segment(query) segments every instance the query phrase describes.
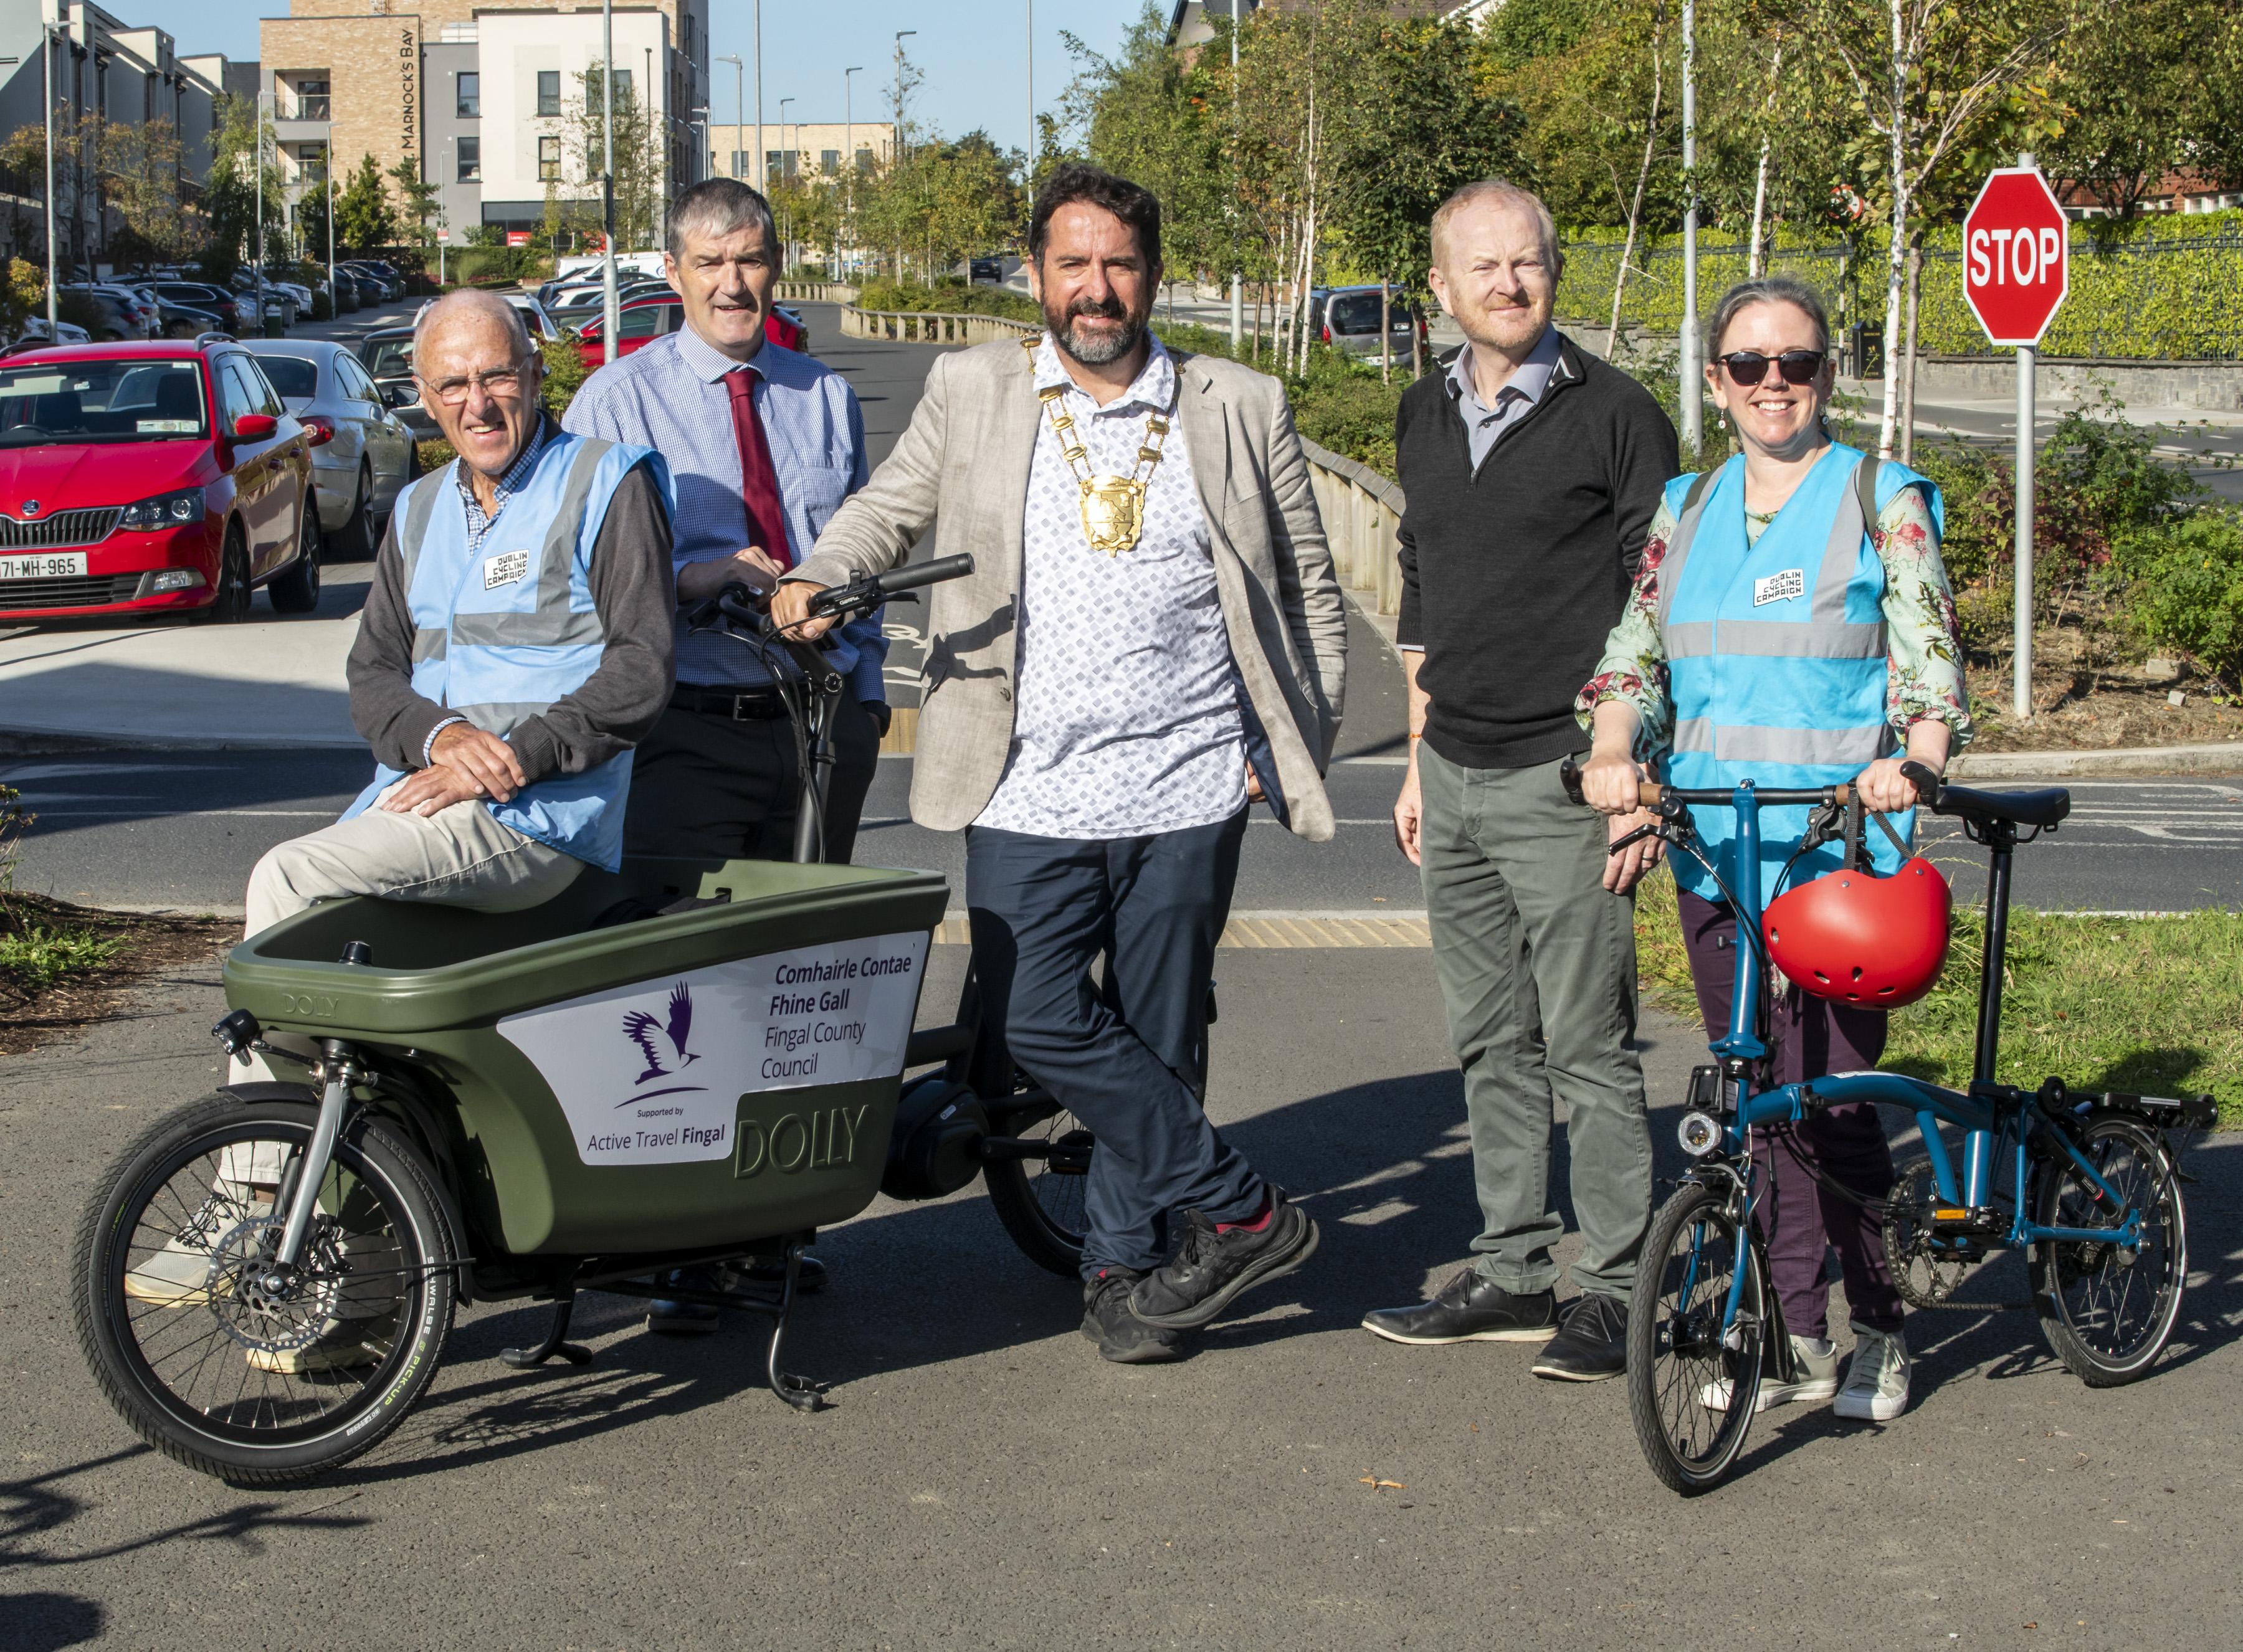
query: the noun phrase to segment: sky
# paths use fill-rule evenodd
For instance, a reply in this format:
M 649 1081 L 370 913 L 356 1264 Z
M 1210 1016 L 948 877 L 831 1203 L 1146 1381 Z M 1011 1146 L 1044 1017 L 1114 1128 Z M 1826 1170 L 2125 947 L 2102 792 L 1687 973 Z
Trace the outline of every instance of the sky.
M 853 111 L 859 118 L 882 118 L 893 75 L 894 31 L 915 28 L 917 35 L 903 42 L 911 60 L 925 75 L 912 111 L 921 125 L 953 138 L 981 127 L 1003 148 L 1026 148 L 1028 137 L 1027 12 L 1033 3 L 1034 31 L 1034 91 L 1038 112 L 1050 112 L 1074 70 L 1061 35 L 1070 30 L 1096 50 L 1114 50 L 1143 0 L 767 0 L 762 8 L 765 119 L 777 124 L 780 98 L 792 97 L 788 118 L 802 122 L 840 121 L 844 115 L 844 69 L 859 64 Z M 104 0 L 104 7 L 130 24 L 154 25 L 172 34 L 183 55 L 217 51 L 245 62 L 258 57 L 258 17 L 286 15 L 286 0 Z M 712 0 L 711 50 L 716 56 L 738 55 L 746 68 L 746 120 L 755 119 L 753 0 Z M 734 73 L 730 64 L 711 63 L 711 120 L 723 124 L 734 119 Z

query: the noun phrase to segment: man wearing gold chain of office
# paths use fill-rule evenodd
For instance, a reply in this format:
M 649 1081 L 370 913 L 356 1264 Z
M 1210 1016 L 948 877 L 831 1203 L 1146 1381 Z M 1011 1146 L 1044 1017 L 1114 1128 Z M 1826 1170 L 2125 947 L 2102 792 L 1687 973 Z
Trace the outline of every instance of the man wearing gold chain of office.
M 939 523 L 937 554 L 973 553 L 975 574 L 934 588 L 911 807 L 921 825 L 967 831 L 968 905 L 983 998 L 1017 1062 L 1096 1137 L 1086 1192 L 1083 1333 L 1116 1361 L 1174 1359 L 1182 1333 L 1212 1322 L 1243 1292 L 1293 1272 L 1316 1248 L 1316 1225 L 1214 1130 L 1204 1112 L 1208 985 L 1254 800 L 1303 837 L 1329 840 L 1334 825 L 1321 780 L 1343 708 L 1345 620 L 1300 444 L 1277 382 L 1230 361 L 1169 351 L 1147 326 L 1162 275 L 1159 203 L 1135 184 L 1073 165 L 1047 179 L 1030 223 L 1029 272 L 1047 332 L 941 356 L 895 453 L 839 512 L 774 599 L 774 614 L 814 635 L 806 604 L 816 589 L 895 566 Z M 1182 1243 L 1169 1259 L 1170 1213 L 1183 1213 Z

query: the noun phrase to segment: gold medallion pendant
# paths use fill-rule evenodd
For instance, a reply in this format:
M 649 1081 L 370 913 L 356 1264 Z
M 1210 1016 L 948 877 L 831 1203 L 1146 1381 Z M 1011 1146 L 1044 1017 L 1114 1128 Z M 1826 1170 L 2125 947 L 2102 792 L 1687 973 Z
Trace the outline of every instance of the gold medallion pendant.
M 1091 548 L 1113 555 L 1135 548 L 1143 527 L 1146 490 L 1144 483 L 1119 476 L 1103 475 L 1092 480 L 1081 480 L 1081 507 L 1086 537 Z
M 1142 534 L 1148 484 L 1159 466 L 1175 406 L 1148 415 L 1145 438 L 1138 451 L 1138 471 L 1134 477 L 1089 474 L 1086 448 L 1075 435 L 1074 420 L 1064 407 L 1065 386 L 1052 385 L 1035 393 L 1045 406 L 1061 452 L 1081 489 L 1080 505 L 1086 539 L 1090 547 L 1113 556 L 1135 549 Z M 1020 341 L 1033 361 L 1039 340 L 1026 338 Z

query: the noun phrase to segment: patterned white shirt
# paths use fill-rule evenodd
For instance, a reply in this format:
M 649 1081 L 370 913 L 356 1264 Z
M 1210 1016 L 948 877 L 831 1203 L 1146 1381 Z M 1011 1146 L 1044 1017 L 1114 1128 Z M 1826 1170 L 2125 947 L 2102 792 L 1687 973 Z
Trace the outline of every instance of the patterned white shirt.
M 1041 836 L 1104 840 L 1183 829 L 1223 821 L 1245 807 L 1245 760 L 1239 682 L 1219 601 L 1209 534 L 1185 440 L 1173 417 L 1178 384 L 1175 364 L 1156 339 L 1143 369 L 1124 393 L 1101 408 L 1074 382 L 1047 336 L 1034 350 L 1034 386 L 1061 386 L 1092 475 L 1135 475 L 1149 413 L 1169 413 L 1172 426 L 1148 486 L 1143 530 L 1136 548 L 1113 556 L 1090 547 L 1082 523 L 1080 487 L 1042 405 L 1026 500 L 1014 734 L 1004 774 L 976 825 Z

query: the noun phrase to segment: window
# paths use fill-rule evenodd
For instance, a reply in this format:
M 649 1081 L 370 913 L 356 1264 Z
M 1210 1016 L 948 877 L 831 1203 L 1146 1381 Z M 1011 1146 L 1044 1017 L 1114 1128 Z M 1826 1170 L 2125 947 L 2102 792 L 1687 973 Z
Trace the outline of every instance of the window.
M 253 410 L 277 418 L 286 413 L 285 406 L 263 372 L 260 365 L 254 357 L 235 357 L 235 365 L 241 370 L 254 405 Z
M 791 175 L 791 169 L 787 165 L 787 158 L 784 151 L 765 151 L 764 173 L 765 185 L 783 179 Z
M 253 393 L 240 370 L 238 358 L 226 358 L 221 366 L 218 376 L 223 427 L 230 434 L 243 416 L 260 411 L 260 397 Z
M 728 176 L 737 179 L 744 179 L 747 152 L 738 149 L 731 151 L 731 164 Z
M 315 361 L 301 358 L 268 355 L 262 358 L 260 365 L 268 379 L 283 397 L 309 401 L 316 397 L 319 370 Z
M 667 306 L 646 305 L 623 310 L 620 317 L 619 335 L 623 339 L 641 339 L 652 338 L 663 330 L 662 323 Z
M 619 110 L 630 108 L 632 97 L 632 72 L 626 68 L 614 71 L 616 107 Z M 589 116 L 601 114 L 600 84 L 598 75 L 596 71 L 586 77 L 586 111 Z
M 874 170 L 873 151 L 867 147 L 860 147 L 856 151 L 855 160 L 856 169 L 860 175 L 870 175 Z
M 540 137 L 538 143 L 538 176 L 541 181 L 559 181 L 561 178 L 561 156 L 562 140 L 557 136 Z
M 821 150 L 820 171 L 828 175 L 837 173 L 840 168 L 841 154 L 838 149 Z
M 480 178 L 480 137 L 461 136 L 455 140 L 457 166 L 455 181 L 461 183 L 479 182 Z
M 325 181 L 327 175 L 327 150 L 326 145 L 303 144 L 297 149 L 297 158 L 300 178 L 306 184 L 315 185 Z
M 480 118 L 480 72 L 460 72 L 456 77 L 456 116 L 461 118 Z
M 325 71 L 310 75 L 299 75 L 293 78 L 294 108 L 293 116 L 284 117 L 309 121 L 324 121 L 330 118 L 330 84 Z
M 541 117 L 557 117 L 561 111 L 560 72 L 556 71 L 541 71 L 536 73 L 536 114 Z

